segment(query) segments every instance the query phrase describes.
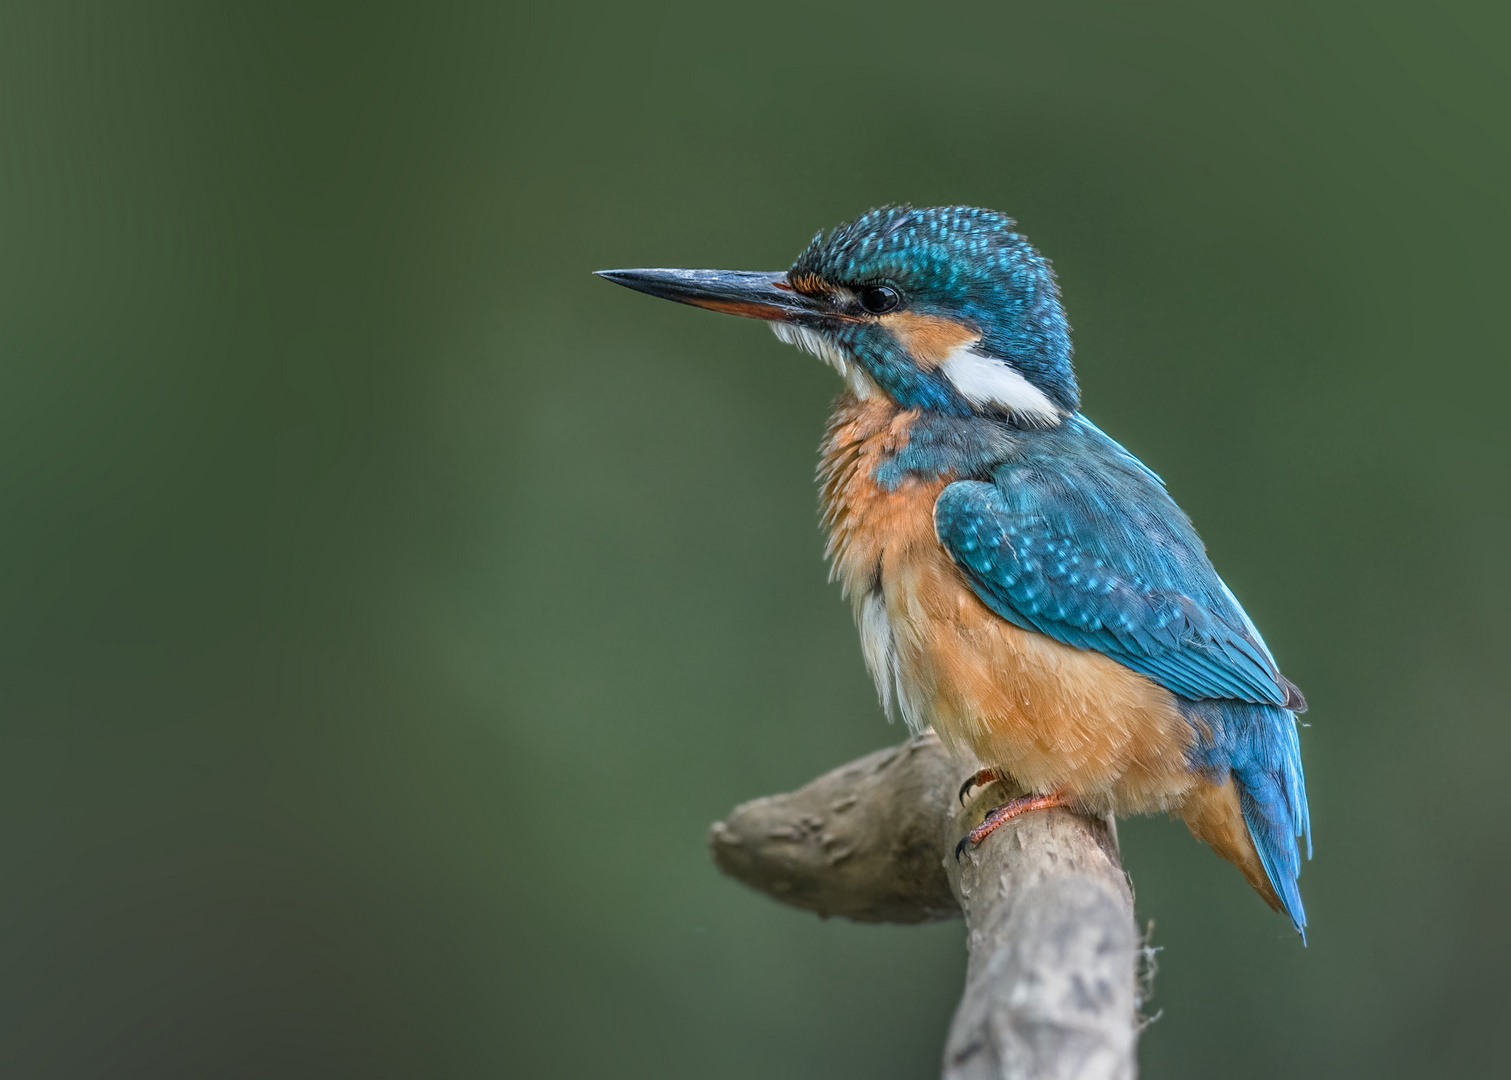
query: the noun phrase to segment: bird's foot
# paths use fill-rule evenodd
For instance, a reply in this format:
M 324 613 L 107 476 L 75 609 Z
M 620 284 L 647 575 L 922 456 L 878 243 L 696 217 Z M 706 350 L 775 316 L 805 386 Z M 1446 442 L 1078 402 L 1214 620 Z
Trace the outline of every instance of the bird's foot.
M 956 845 L 955 856 L 958 861 L 967 847 L 974 847 L 1005 823 L 1031 811 L 1072 805 L 1059 790 L 1046 795 L 1028 795 L 1012 800 L 989 811 L 981 823 L 974 828 Z
M 974 788 L 984 786 L 999 781 L 1008 782 L 1010 778 L 1005 771 L 996 767 L 986 767 L 979 770 L 964 782 L 959 791 L 959 801 L 963 807 L 968 796 Z

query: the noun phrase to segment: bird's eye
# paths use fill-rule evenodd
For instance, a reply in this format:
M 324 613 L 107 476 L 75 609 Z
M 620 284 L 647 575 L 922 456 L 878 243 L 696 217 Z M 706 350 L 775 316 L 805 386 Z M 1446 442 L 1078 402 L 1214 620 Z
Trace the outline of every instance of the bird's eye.
M 859 293 L 859 301 L 864 310 L 872 314 L 882 314 L 894 310 L 901 302 L 900 293 L 895 288 L 885 285 L 863 287 Z

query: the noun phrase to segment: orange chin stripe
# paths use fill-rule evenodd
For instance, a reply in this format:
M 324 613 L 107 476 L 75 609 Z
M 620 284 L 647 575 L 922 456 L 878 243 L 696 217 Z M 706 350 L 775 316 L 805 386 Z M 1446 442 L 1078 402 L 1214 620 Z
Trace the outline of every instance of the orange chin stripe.
M 891 332 L 925 370 L 937 368 L 956 348 L 980 338 L 979 332 L 964 324 L 948 318 L 907 312 L 881 316 L 878 321 Z

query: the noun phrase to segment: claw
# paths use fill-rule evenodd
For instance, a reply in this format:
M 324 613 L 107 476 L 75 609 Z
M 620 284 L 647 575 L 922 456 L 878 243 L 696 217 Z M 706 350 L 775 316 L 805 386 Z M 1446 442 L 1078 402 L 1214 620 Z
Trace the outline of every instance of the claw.
M 965 805 L 967 796 L 974 787 L 981 786 L 1003 779 L 1002 773 L 994 767 L 988 767 L 980 770 L 967 779 L 960 788 L 958 797 L 961 805 Z
M 969 842 L 969 836 L 961 839 L 957 845 L 954 852 L 957 863 L 959 862 Z

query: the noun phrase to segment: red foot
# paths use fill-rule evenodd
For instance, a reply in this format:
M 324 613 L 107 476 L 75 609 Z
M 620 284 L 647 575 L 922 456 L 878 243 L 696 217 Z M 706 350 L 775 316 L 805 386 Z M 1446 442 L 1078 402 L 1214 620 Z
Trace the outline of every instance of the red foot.
M 1029 795 L 1016 799 L 992 809 L 981 823 L 958 843 L 955 854 L 958 861 L 967 846 L 974 847 L 1002 825 L 1013 819 L 1031 811 L 1072 805 L 1059 790 L 1046 795 Z

